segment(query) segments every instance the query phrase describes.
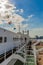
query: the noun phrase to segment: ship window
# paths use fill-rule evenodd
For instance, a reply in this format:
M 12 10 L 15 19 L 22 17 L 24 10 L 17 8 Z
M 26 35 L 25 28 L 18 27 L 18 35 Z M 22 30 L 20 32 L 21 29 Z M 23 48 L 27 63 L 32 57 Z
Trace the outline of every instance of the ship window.
M 16 38 L 13 38 L 14 41 Z
M 7 37 L 4 37 L 4 42 L 7 42 Z
M 19 38 L 13 38 L 14 41 L 19 40 Z
M 2 43 L 2 37 L 0 37 L 0 43 Z
M 25 43 L 27 39 L 25 36 Z

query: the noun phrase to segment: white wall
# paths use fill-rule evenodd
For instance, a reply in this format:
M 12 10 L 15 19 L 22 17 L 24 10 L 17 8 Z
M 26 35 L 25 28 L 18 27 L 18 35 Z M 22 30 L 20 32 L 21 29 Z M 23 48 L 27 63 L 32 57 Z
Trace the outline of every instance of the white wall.
M 14 33 L 9 31 L 5 31 L 2 29 L 0 29 L 0 37 L 3 37 L 3 41 L 4 42 L 0 43 L 0 54 L 4 53 L 4 52 L 9 50 L 16 46 L 18 46 L 20 43 L 20 41 L 13 41 L 13 37 L 16 37 L 18 35 Z M 4 37 L 7 37 L 7 42 L 5 44 L 4 41 Z
M 19 34 L 9 31 L 5 30 L 0 28 L 0 37 L 3 37 L 3 41 L 4 42 L 0 43 L 0 54 L 4 53 L 4 52 L 9 50 L 13 48 L 14 47 L 18 47 L 16 46 L 22 45 L 20 44 L 25 42 L 24 38 L 26 37 L 27 39 L 28 37 L 29 36 L 25 35 L 21 34 L 23 35 Z M 17 40 L 13 40 L 13 37 L 18 37 L 19 39 L 19 35 L 21 37 L 22 35 L 23 41 Z M 4 40 L 4 37 L 7 37 L 7 42 L 5 44 Z

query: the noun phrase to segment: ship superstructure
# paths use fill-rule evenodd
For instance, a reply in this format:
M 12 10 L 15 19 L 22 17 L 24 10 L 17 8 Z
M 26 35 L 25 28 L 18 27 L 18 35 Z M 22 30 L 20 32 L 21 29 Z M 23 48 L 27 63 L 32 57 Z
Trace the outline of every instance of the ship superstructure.
M 2 63 L 1 65 L 3 64 L 4 61 L 6 61 L 5 64 L 6 65 L 7 62 L 10 62 L 5 60 L 9 59 L 10 56 L 13 56 L 13 53 L 15 53 L 15 51 L 19 52 L 21 47 L 21 50 L 23 45 L 24 47 L 25 43 L 25 38 L 27 40 L 27 44 L 29 40 L 27 39 L 29 39 L 28 32 L 26 33 L 28 34 L 20 33 L 15 33 L 11 31 L 1 28 L 0 29 L 0 63 Z M 12 59 L 11 57 L 10 61 Z

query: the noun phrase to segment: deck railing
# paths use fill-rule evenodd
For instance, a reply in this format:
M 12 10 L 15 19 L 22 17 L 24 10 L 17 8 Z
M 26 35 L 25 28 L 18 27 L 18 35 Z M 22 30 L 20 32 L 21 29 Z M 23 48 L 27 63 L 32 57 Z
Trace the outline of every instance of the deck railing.
M 14 48 L 0 55 L 0 63 L 1 63 L 9 57 L 14 53 L 16 53 L 16 51 L 18 51 L 25 43 L 22 44 L 17 47 L 14 47 Z
M 12 48 L 14 49 L 8 51 L 7 52 L 0 55 L 0 64 L 2 62 L 10 56 L 16 51 L 16 48 Z M 11 51 L 13 50 L 13 52 Z M 5 54 L 6 54 L 6 55 L 5 56 Z

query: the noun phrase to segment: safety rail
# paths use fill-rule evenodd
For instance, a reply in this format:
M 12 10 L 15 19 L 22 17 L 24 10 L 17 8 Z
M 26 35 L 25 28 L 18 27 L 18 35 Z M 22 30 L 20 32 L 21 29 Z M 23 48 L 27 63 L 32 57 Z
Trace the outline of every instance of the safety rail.
M 9 57 L 12 55 L 12 50 L 10 50 L 5 53 L 4 53 L 0 55 L 0 63 L 2 63 L 5 60 L 5 58 L 7 59 Z M 16 48 L 15 49 L 13 49 L 13 54 L 16 51 Z M 6 55 L 5 55 L 6 54 Z M 6 56 L 6 57 L 5 57 Z
M 9 53 L 9 51 L 7 52 L 5 52 L 4 56 L 4 60 L 1 64 L 1 65 L 5 64 L 3 65 L 7 65 L 11 60 L 11 59 L 15 58 L 13 59 L 18 59 L 22 61 L 23 62 L 25 62 L 25 58 L 24 58 L 21 56 L 17 54 L 16 56 L 16 53 L 21 51 L 26 45 L 24 42 L 23 44 L 19 45 L 16 49 L 16 51 L 13 47 L 12 51 L 11 49 Z M 14 50 L 15 50 L 15 51 L 14 52 Z

